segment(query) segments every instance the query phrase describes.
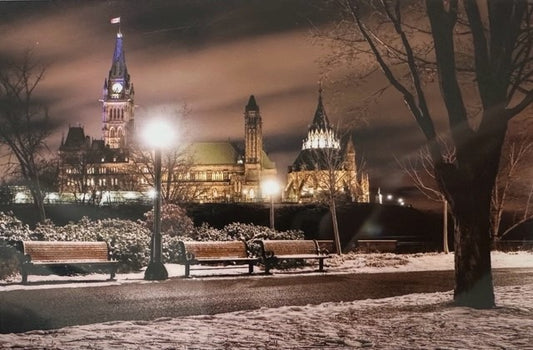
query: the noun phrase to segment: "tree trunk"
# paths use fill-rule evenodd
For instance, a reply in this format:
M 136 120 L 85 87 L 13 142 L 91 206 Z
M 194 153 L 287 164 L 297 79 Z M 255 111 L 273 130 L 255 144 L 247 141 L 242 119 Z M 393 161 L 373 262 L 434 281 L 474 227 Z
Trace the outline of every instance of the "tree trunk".
M 332 219 L 333 231 L 334 235 L 335 245 L 337 252 L 337 254 L 342 255 L 342 249 L 341 245 L 339 232 L 338 225 L 335 200 L 332 196 L 332 198 L 330 198 L 330 211 Z
M 465 139 L 464 143 L 457 147 L 457 163 L 447 169 L 440 172 L 442 183 L 449 202 L 454 221 L 455 281 L 454 299 L 456 304 L 478 308 L 491 308 L 495 306 L 491 265 L 491 197 L 499 166 L 501 147 L 506 131 L 506 122 L 501 118 L 482 128 L 476 133 Z
M 454 195 L 454 221 L 455 225 L 454 236 L 455 266 L 455 282 L 454 299 L 456 304 L 478 308 L 490 308 L 495 306 L 491 268 L 491 261 L 490 250 L 491 242 L 490 237 L 489 210 L 480 198 L 479 185 L 471 184 L 474 188 L 469 191 L 463 191 Z
M 39 215 L 39 219 L 42 224 L 46 221 L 46 214 L 44 206 L 44 200 L 40 185 L 39 179 L 38 176 L 32 176 L 32 180 L 30 180 L 31 182 L 29 186 L 31 195 L 32 195 L 34 203 Z
M 443 197 L 443 250 L 445 254 L 449 254 L 448 235 L 448 204 L 447 200 Z

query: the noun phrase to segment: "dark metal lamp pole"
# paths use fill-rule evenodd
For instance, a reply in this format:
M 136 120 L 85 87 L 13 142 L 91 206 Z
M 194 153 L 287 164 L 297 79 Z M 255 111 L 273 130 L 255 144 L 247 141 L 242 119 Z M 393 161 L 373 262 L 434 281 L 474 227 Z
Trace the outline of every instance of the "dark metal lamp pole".
M 155 165 L 154 173 L 155 177 L 155 183 L 154 212 L 154 217 L 153 230 L 151 242 L 151 251 L 149 264 L 145 272 L 144 279 L 147 280 L 166 280 L 168 277 L 168 273 L 162 261 L 162 248 L 161 225 L 161 205 L 162 201 L 161 194 L 161 151 L 161 147 L 156 147 L 154 151 Z

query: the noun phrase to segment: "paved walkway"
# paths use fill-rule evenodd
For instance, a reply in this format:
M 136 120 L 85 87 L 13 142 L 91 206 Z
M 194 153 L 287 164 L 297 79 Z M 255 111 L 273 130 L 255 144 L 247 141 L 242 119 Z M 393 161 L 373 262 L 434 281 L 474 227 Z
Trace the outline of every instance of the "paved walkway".
M 191 279 L 175 278 L 160 282 L 143 282 L 101 287 L 67 288 L 69 283 L 62 283 L 51 289 L 5 291 L 0 293 L 0 333 L 20 332 L 37 329 L 50 329 L 73 325 L 98 323 L 116 320 L 149 320 L 161 317 L 176 317 L 187 315 L 214 314 L 242 310 L 293 305 L 318 304 L 331 301 L 335 302 L 388 297 L 406 294 L 445 291 L 453 289 L 453 271 L 416 272 L 367 274 L 332 274 L 314 275 L 304 274 L 279 277 L 261 276 L 202 279 Z M 494 273 L 495 285 L 518 285 L 526 283 L 533 283 L 533 269 L 495 269 Z

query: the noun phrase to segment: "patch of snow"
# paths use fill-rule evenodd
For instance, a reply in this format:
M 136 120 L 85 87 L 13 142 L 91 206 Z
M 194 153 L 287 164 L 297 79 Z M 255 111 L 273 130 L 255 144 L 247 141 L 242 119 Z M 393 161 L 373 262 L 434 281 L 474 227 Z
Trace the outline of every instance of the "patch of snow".
M 413 294 L 390 298 L 301 306 L 291 306 L 244 311 L 221 314 L 158 319 L 150 321 L 121 321 L 12 334 L 0 334 L 0 348 L 53 349 L 249 349 L 329 349 L 350 348 L 408 349 L 419 348 L 444 349 L 533 349 L 533 285 L 496 287 L 497 308 L 490 310 L 478 310 L 451 306 L 452 292 L 440 293 Z M 453 269 L 453 254 L 428 253 L 407 255 L 383 254 L 349 254 L 328 260 L 328 273 L 372 273 L 402 271 L 447 270 Z M 66 277 L 54 276 L 30 276 L 31 285 L 5 282 L 1 284 L 0 291 L 47 288 L 76 288 L 84 286 L 116 285 L 126 283 L 154 283 L 144 281 L 142 272 L 117 275 L 116 281 L 105 281 L 106 275 L 95 275 Z M 492 252 L 492 262 L 494 268 L 533 267 L 533 252 L 506 253 Z M 245 273 L 246 269 L 231 269 L 193 270 L 193 278 L 220 278 L 216 275 L 233 273 L 237 275 Z M 170 277 L 183 276 L 184 269 L 182 265 L 166 264 Z M 292 271 L 274 271 L 278 277 L 290 275 Z M 314 270 L 317 266 L 308 266 L 303 270 Z M 258 275 L 248 278 L 262 278 Z
M 324 303 L 319 305 L 293 306 L 227 313 L 223 314 L 174 318 L 162 318 L 151 321 L 118 321 L 52 330 L 0 335 L 0 348 L 107 349 L 253 349 L 331 349 L 350 348 L 407 349 L 421 348 L 444 349 L 533 349 L 533 285 L 496 287 L 499 308 L 489 310 L 479 310 L 450 306 L 451 292 L 441 293 L 413 294 L 398 297 L 339 303 Z

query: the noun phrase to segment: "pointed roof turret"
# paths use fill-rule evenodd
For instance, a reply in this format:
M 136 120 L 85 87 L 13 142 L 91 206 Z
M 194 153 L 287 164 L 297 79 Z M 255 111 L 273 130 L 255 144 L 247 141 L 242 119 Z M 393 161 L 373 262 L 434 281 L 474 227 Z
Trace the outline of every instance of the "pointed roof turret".
M 319 92 L 318 102 L 313 121 L 309 129 L 312 130 L 325 130 L 330 129 L 330 124 L 322 102 L 322 87 L 320 83 L 319 84 L 319 88 L 318 92 Z
M 312 123 L 309 127 L 307 138 L 303 140 L 302 149 L 312 149 L 331 148 L 340 149 L 340 141 L 330 124 L 325 111 L 322 100 L 322 87 L 319 83 L 319 94 L 317 108 Z
M 245 108 L 245 112 L 254 111 L 258 112 L 259 110 L 259 108 L 256 102 L 254 95 L 251 95 L 249 99 L 248 103 Z
M 129 76 L 127 70 L 123 45 L 123 36 L 119 31 L 117 34 L 114 52 L 112 62 L 111 68 L 109 74 L 109 79 L 122 79 L 129 80 Z

